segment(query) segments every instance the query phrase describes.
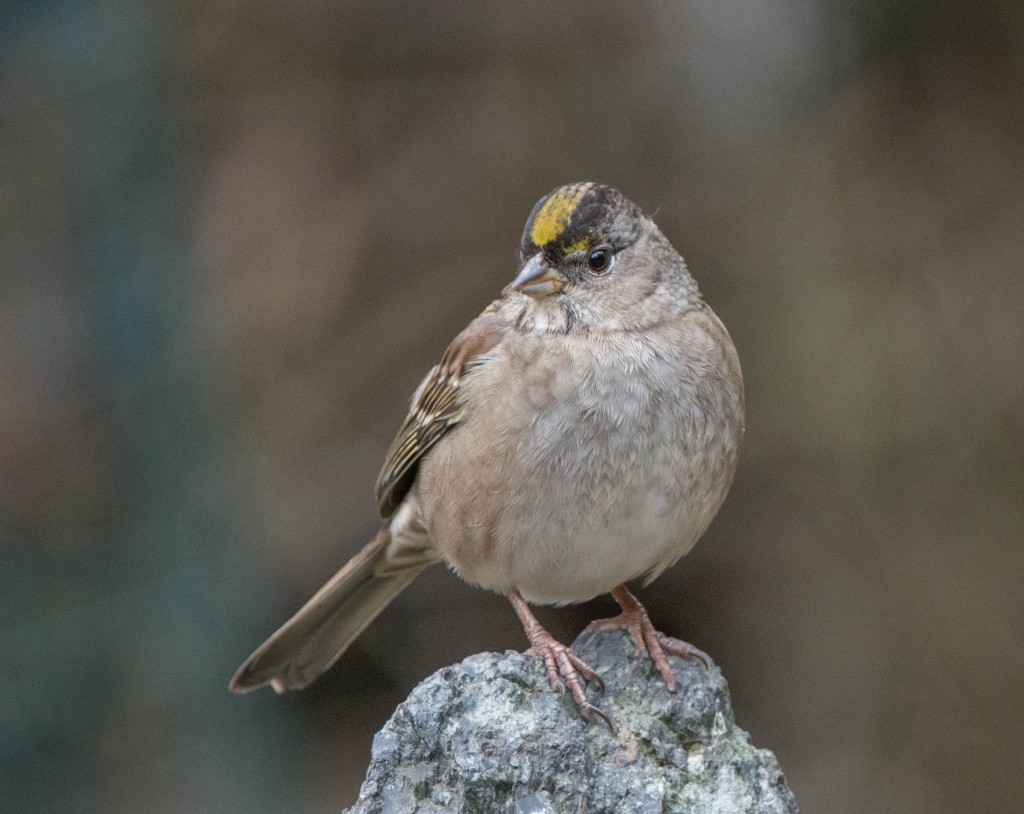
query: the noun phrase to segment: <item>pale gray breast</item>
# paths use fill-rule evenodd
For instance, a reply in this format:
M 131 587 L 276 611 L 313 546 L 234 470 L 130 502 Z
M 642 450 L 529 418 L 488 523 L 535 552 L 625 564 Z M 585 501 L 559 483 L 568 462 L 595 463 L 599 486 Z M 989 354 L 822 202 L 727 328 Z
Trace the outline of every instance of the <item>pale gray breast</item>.
M 561 599 L 574 599 L 608 590 L 616 583 L 667 564 L 682 555 L 705 528 L 723 498 L 735 464 L 742 396 L 728 390 L 719 338 L 688 317 L 678 324 L 640 336 L 626 333 L 584 337 L 519 334 L 465 382 L 471 405 L 465 425 L 454 430 L 427 459 L 420 478 L 428 524 L 440 550 L 469 580 L 499 590 L 534 579 L 542 596 L 541 581 L 556 572 L 564 582 L 565 562 L 589 564 L 592 574 L 577 564 L 571 572 L 579 577 L 578 591 Z

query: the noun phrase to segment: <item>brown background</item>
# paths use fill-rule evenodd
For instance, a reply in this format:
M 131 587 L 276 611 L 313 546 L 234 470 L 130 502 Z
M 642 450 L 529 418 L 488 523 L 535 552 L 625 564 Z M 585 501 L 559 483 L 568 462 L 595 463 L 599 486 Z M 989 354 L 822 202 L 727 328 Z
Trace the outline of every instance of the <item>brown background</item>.
M 330 676 L 302 695 L 229 697 L 225 685 L 236 664 L 376 530 L 372 481 L 412 390 L 452 336 L 514 275 L 519 229 L 535 199 L 565 181 L 614 183 L 656 218 L 686 259 L 737 343 L 746 374 L 749 428 L 739 475 L 719 518 L 694 553 L 642 593 L 659 625 L 711 652 L 730 681 L 739 723 L 777 755 L 804 812 L 1017 810 L 1024 795 L 1024 276 L 1024 13 L 1016 2 L 498 3 L 93 2 L 13 2 L 0 11 L 0 633 L 0 807 L 13 811 L 338 811 L 354 799 L 374 732 L 412 687 L 433 670 L 478 651 L 526 646 L 508 603 L 439 571 L 425 576 L 376 623 Z M 540 615 L 564 638 L 612 607 L 606 600 Z

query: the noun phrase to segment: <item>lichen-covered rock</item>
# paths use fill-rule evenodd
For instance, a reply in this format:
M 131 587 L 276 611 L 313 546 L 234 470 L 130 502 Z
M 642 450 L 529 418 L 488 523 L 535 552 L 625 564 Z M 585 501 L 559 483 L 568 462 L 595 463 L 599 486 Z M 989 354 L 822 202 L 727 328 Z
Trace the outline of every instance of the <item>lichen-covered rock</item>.
M 348 814 L 433 814 L 440 812 L 528 814 L 645 814 L 657 812 L 784 814 L 798 810 L 772 752 L 750 746 L 747 734 L 735 726 L 727 686 L 718 668 L 671 657 L 682 687 L 673 695 L 647 657 L 637 660 L 627 634 L 609 631 L 581 635 L 572 648 L 604 678 L 607 692 L 601 697 L 591 683 L 591 698 L 613 722 L 614 734 L 597 717 L 582 719 L 569 696 L 552 693 L 539 660 L 514 652 L 481 654 L 439 671 L 420 684 L 374 739 L 371 764 L 359 798 Z

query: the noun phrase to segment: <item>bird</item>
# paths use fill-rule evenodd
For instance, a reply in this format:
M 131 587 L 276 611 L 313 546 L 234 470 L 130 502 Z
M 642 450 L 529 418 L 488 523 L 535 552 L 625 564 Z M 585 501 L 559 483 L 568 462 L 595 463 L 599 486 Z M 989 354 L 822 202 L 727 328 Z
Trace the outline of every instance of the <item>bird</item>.
M 614 187 L 585 181 L 563 185 L 542 197 L 530 212 L 521 238 L 519 271 L 492 303 L 456 337 L 414 392 L 409 410 L 386 456 L 375 490 L 382 523 L 379 533 L 240 666 L 228 686 L 237 693 L 269 685 L 279 693 L 304 688 L 331 667 L 368 625 L 426 568 L 442 562 L 466 582 L 507 596 L 523 625 L 531 654 L 539 658 L 552 690 L 569 692 L 583 716 L 604 715 L 586 698 L 585 685 L 601 677 L 538 622 L 530 605 L 568 605 L 610 593 L 622 613 L 592 623 L 588 629 L 622 629 L 631 636 L 638 659 L 648 655 L 672 692 L 679 684 L 667 654 L 691 658 L 696 652 L 654 629 L 647 612 L 626 584 L 642 578 L 649 582 L 690 551 L 719 511 L 733 480 L 744 430 L 744 388 L 737 351 L 727 329 L 706 302 L 686 263 L 650 217 Z

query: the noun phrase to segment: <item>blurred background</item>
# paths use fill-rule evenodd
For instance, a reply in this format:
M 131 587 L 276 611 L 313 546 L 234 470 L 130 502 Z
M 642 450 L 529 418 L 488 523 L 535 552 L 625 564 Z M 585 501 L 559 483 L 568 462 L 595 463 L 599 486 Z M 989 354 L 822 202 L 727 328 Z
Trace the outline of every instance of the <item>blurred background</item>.
M 378 528 L 372 482 L 413 389 L 453 336 L 514 276 L 520 229 L 535 199 L 561 183 L 586 179 L 615 184 L 652 214 L 685 257 L 737 343 L 747 379 L 748 431 L 740 472 L 718 520 L 691 555 L 642 593 L 658 626 L 709 651 L 730 680 L 739 725 L 776 754 L 804 812 L 1018 810 L 1024 789 L 1024 13 L 1021 3 L 883 1 L 485 4 L 263 0 L 8 2 L 0 8 L 0 642 L 0 809 L 23 812 L 337 812 L 355 799 L 374 733 L 420 679 L 473 653 L 527 645 L 508 603 L 435 568 L 398 600 L 327 677 L 302 694 L 230 696 L 225 686 L 235 667 Z M 565 639 L 614 606 L 602 599 L 581 607 L 539 613 Z

